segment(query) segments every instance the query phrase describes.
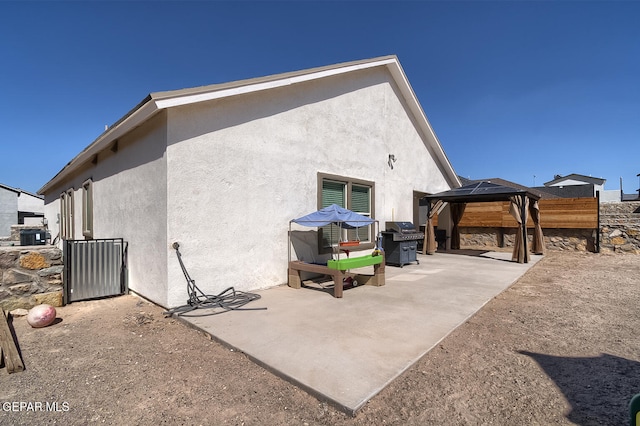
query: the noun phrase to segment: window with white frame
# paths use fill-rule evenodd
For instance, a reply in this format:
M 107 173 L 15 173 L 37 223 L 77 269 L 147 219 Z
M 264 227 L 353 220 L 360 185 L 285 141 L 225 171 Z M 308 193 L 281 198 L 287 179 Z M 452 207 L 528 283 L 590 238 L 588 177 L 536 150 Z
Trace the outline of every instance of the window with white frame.
M 335 204 L 368 217 L 374 218 L 373 208 L 374 202 L 374 183 L 367 181 L 326 174 L 318 174 L 318 205 L 319 209 Z M 375 239 L 373 225 L 368 225 L 349 230 L 341 229 L 334 225 L 330 225 L 320 228 L 319 233 L 319 244 L 321 252 L 325 252 L 334 247 L 341 241 L 360 241 L 360 248 L 371 248 Z

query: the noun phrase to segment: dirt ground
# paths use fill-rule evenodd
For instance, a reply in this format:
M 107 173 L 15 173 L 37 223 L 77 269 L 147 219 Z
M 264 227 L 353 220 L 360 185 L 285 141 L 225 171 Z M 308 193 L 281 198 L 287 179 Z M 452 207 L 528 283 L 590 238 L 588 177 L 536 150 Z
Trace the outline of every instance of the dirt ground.
M 494 299 L 369 402 L 353 418 L 316 399 L 250 361 L 246 356 L 209 339 L 206 335 L 184 325 L 181 321 L 163 317 L 161 308 L 133 296 L 75 303 L 58 309 L 59 322 L 44 329 L 31 329 L 23 316 L 12 320 L 26 369 L 21 373 L 8 374 L 6 368 L 0 369 L 0 424 L 15 425 L 51 424 L 80 425 L 95 423 L 122 425 L 412 425 L 541 424 L 628 425 L 628 402 L 640 389 L 640 256 L 550 253 L 512 286 Z

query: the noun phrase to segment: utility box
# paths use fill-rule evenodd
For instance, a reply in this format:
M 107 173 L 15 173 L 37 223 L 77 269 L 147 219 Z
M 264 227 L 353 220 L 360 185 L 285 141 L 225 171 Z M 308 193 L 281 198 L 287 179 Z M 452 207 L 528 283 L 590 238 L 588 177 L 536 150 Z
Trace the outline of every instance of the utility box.
M 20 232 L 20 245 L 23 246 L 42 245 L 46 245 L 46 240 L 47 238 L 46 231 L 42 229 L 21 229 Z

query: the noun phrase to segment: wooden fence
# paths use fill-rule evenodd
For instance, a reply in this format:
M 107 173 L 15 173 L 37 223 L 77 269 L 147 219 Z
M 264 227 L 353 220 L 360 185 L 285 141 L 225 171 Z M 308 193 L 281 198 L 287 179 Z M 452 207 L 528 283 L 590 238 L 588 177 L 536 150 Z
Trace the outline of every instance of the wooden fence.
M 540 215 L 540 221 L 543 229 L 598 229 L 598 198 L 561 198 L 559 199 L 543 199 L 539 201 Z M 467 203 L 459 227 L 483 227 L 514 228 L 518 226 L 516 221 L 509 212 L 510 201 L 498 202 Z M 534 227 L 530 216 L 527 222 L 527 227 Z

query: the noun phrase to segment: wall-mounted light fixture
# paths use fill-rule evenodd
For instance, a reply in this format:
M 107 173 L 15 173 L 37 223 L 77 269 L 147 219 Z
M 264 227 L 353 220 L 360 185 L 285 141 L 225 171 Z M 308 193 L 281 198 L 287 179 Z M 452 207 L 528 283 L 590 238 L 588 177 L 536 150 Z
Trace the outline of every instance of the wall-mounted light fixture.
M 397 162 L 396 161 L 396 158 L 394 154 L 389 154 L 388 159 L 388 164 L 391 169 L 393 169 L 394 168 L 393 163 Z

